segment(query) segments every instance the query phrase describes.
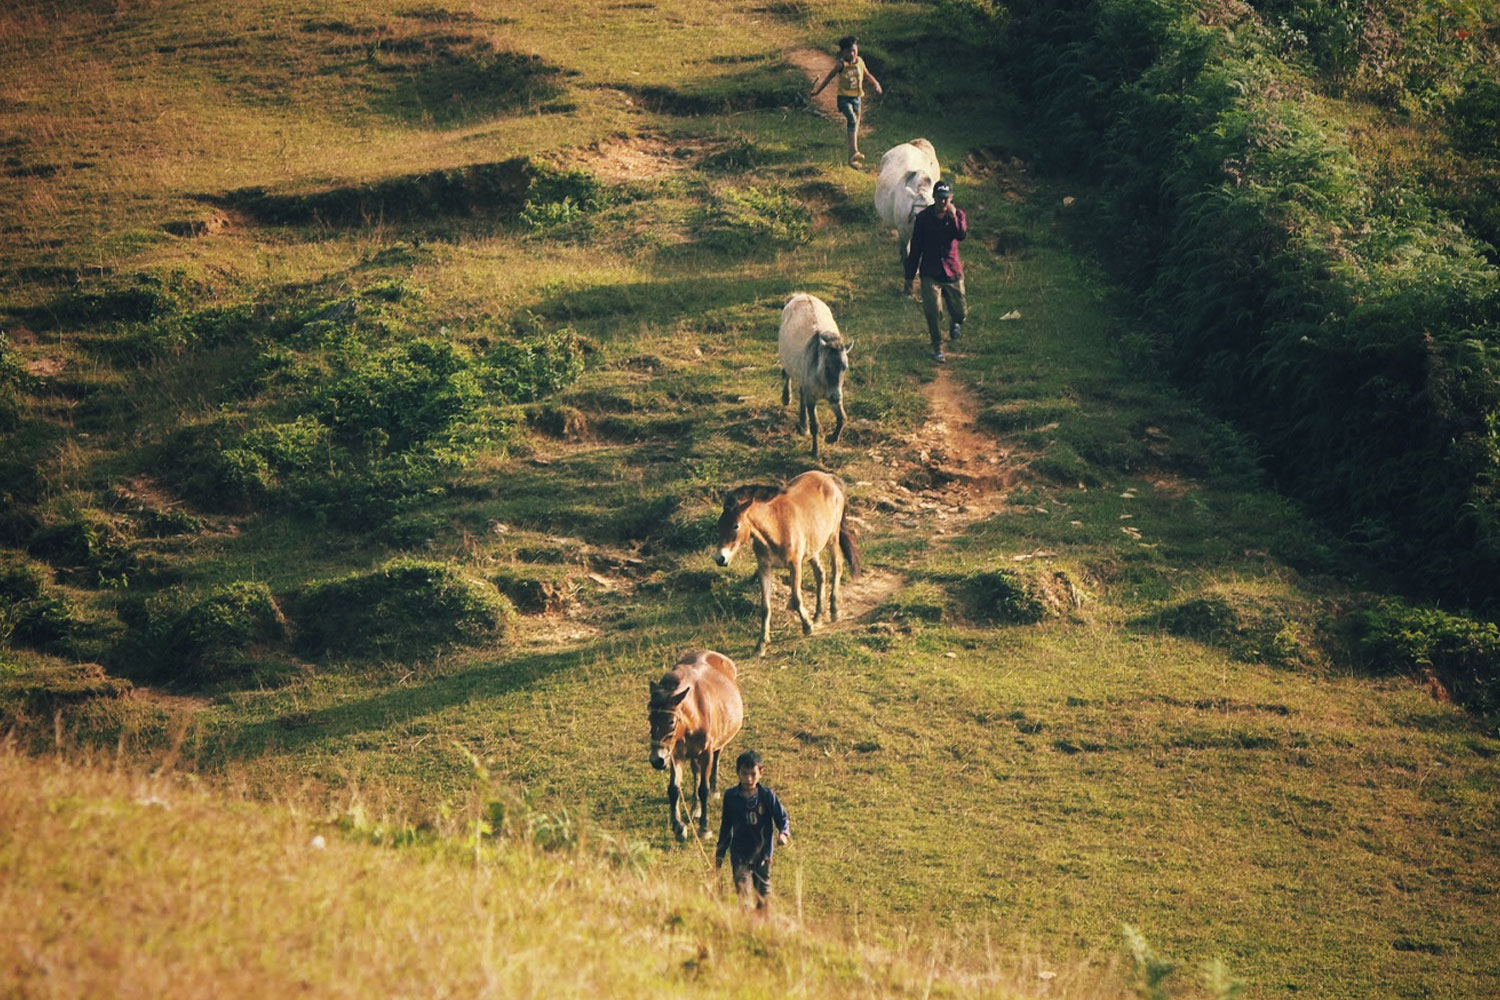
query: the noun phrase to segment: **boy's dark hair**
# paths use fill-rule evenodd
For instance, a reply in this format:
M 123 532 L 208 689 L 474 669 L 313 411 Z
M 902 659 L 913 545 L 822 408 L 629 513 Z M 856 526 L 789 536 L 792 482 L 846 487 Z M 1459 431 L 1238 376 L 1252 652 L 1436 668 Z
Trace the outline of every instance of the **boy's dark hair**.
M 746 750 L 739 755 L 736 761 L 736 771 L 760 767 L 762 764 L 761 756 L 754 750 Z
M 838 44 L 841 51 L 846 51 L 852 48 L 857 42 L 857 37 L 853 35 L 847 35 L 839 39 Z

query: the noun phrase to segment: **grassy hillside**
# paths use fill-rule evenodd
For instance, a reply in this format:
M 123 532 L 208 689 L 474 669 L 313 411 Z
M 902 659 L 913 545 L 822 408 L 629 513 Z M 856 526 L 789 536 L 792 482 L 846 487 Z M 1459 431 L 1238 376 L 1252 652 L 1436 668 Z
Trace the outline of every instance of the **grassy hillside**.
M 698 990 L 664 969 L 694 938 L 660 930 L 677 907 L 715 928 L 707 989 L 733 992 L 720 955 L 756 969 L 776 991 L 811 995 L 1112 995 L 1120 977 L 1087 978 L 1120 949 L 1123 924 L 1180 967 L 1161 987 L 1175 995 L 1226 994 L 1213 961 L 1262 996 L 1485 996 L 1499 971 L 1494 727 L 1451 704 L 1453 677 L 1359 630 L 1382 596 L 1256 474 L 1253 447 L 1148 375 L 1151 332 L 1117 309 L 1120 293 L 1066 238 L 1090 190 L 1046 181 L 1006 112 L 1007 98 L 958 48 L 949 67 L 924 57 L 956 23 L 952 4 L 564 4 L 411 6 L 165 3 L 0 14 L 6 456 L 0 459 L 8 646 L 0 652 L 0 695 L 14 739 L 33 752 L 95 753 L 158 765 L 229 795 L 289 855 L 313 834 L 302 815 L 347 818 L 325 831 L 330 853 L 381 875 L 347 907 L 318 882 L 289 910 L 336 914 L 372 978 L 342 980 L 328 964 L 332 931 L 276 918 L 265 927 L 264 953 L 301 955 L 314 971 L 287 976 L 245 952 L 204 949 L 257 989 L 306 978 L 331 992 L 410 982 L 413 995 L 464 989 L 534 923 L 557 930 L 499 973 L 496 993 L 619 995 Z M 749 568 L 717 571 L 706 556 L 721 491 L 812 466 L 779 400 L 774 325 L 794 290 L 827 299 L 853 347 L 846 436 L 823 461 L 848 484 L 871 573 L 849 587 L 849 615 L 806 639 L 781 612 L 769 656 L 756 661 Z M 663 782 L 646 764 L 645 685 L 685 648 L 714 647 L 740 660 L 747 726 L 736 745 L 766 755 L 796 839 L 778 862 L 777 888 L 801 921 L 747 930 L 699 889 L 704 856 L 666 826 Z M 807 108 L 789 54 L 854 30 L 889 96 L 871 102 L 866 152 L 925 134 L 955 182 L 974 317 L 967 343 L 935 371 L 917 306 L 900 296 L 895 247 L 870 210 L 874 176 L 844 167 L 842 125 Z M 155 827 L 130 792 L 8 757 L 6 768 L 63 783 L 9 807 L 28 820 L 3 857 L 48 912 L 78 892 L 110 913 L 132 890 L 75 876 L 15 845 L 76 840 L 43 804 L 72 800 L 172 847 L 170 915 L 200 913 L 219 888 L 193 892 L 193 873 L 239 855 L 220 820 Z M 575 829 L 615 846 L 624 876 L 587 854 L 546 855 L 482 834 L 478 869 L 449 855 L 473 846 L 475 760 L 567 844 Z M 83 995 L 113 967 L 67 922 L 29 925 L 53 971 L 14 951 L 1 975 L 30 991 Z M 498 922 L 518 937 L 476 946 L 474 903 L 566 886 Z M 442 913 L 442 945 L 403 966 L 400 912 Z M 619 941 L 617 965 L 570 962 L 572 941 Z M 228 934 L 240 917 L 210 909 L 205 934 Z

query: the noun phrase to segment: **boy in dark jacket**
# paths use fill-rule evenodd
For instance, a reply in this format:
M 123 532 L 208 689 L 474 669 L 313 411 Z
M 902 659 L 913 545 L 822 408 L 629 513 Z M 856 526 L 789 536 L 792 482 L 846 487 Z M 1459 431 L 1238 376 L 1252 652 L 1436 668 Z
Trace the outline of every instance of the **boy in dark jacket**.
M 748 905 L 752 888 L 757 909 L 766 908 L 770 892 L 771 863 L 774 846 L 788 843 L 790 836 L 789 819 L 777 796 L 768 788 L 760 785 L 763 769 L 760 754 L 748 749 L 737 758 L 736 765 L 739 783 L 724 794 L 721 825 L 715 855 L 715 870 L 721 869 L 725 853 L 730 855 L 733 881 L 740 898 Z

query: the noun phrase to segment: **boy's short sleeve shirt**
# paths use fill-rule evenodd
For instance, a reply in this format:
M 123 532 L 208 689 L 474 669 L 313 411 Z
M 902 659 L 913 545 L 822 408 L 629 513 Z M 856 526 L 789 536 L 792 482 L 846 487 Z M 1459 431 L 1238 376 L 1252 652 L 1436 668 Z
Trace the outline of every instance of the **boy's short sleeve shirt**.
M 866 71 L 864 60 L 857 56 L 852 64 L 839 60 L 839 80 L 837 96 L 844 97 L 863 97 L 863 81 Z

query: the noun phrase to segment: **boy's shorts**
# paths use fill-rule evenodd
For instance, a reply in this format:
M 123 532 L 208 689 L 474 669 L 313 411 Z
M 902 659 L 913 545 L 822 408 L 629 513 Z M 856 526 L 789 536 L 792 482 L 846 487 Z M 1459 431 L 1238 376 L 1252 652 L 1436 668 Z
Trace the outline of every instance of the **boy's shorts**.
M 836 101 L 837 108 L 844 115 L 848 127 L 852 129 L 856 126 L 860 112 L 861 104 L 861 98 L 857 97 L 839 96 Z
M 731 857 L 732 877 L 737 892 L 743 896 L 753 888 L 758 897 L 768 897 L 771 892 L 771 862 L 768 857 L 755 862 L 745 862 Z

